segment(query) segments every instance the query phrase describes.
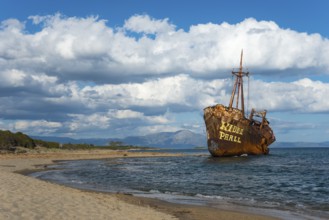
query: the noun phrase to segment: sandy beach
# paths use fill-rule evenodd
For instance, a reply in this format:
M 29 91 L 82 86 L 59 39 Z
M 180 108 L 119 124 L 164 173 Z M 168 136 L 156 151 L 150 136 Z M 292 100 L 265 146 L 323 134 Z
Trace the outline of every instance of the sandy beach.
M 36 179 L 21 174 L 28 171 L 40 169 L 47 169 L 47 165 L 51 164 L 58 160 L 100 159 L 102 158 L 125 157 L 139 157 L 174 156 L 170 154 L 156 153 L 147 153 L 105 150 L 91 150 L 71 151 L 67 150 L 55 151 L 41 151 L 43 150 L 21 154 L 0 154 L 0 219 L 8 220 L 19 219 L 112 219 L 142 219 L 140 220 L 173 219 L 193 220 L 202 219 L 206 220 L 219 219 L 254 219 L 258 220 L 263 219 L 277 219 L 272 217 L 247 213 L 214 209 L 209 207 L 175 204 L 153 199 L 141 198 L 129 195 L 102 193 L 85 191 L 71 188 Z

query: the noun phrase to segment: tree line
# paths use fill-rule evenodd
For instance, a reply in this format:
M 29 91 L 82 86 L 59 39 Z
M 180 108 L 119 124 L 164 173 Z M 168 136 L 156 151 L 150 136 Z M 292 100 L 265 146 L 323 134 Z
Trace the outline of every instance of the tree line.
M 140 149 L 150 149 L 147 147 L 143 147 L 123 144 L 122 142 L 114 141 L 109 142 L 107 146 L 95 146 L 92 144 L 84 144 L 86 143 L 77 144 L 67 143 L 63 144 L 56 142 L 52 142 L 34 139 L 23 133 L 19 132 L 14 133 L 8 130 L 4 131 L 0 129 L 0 151 L 15 151 L 17 147 L 22 147 L 32 149 L 39 147 L 51 148 L 66 149 L 72 150 L 77 149 L 108 149 L 117 150 Z

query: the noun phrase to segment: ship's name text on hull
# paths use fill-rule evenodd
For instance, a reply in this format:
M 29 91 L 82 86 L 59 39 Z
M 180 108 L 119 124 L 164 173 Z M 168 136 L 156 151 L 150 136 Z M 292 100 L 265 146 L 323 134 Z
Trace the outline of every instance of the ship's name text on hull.
M 239 135 L 243 135 L 243 130 L 245 130 L 234 125 L 230 124 L 226 122 L 222 122 L 220 129 L 219 138 L 219 139 L 233 142 L 240 143 L 241 143 L 241 140 L 239 136 L 236 136 Z M 229 134 L 225 132 L 233 133 L 234 134 Z M 236 133 L 237 135 L 235 135 Z

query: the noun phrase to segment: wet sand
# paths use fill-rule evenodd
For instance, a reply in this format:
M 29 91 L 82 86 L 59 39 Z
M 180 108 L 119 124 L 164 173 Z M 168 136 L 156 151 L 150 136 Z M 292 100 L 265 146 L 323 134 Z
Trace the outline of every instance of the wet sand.
M 147 153 L 106 150 L 76 150 L 72 151 L 66 150 L 40 150 L 22 154 L 0 154 L 0 219 L 8 220 L 17 219 L 108 219 L 136 219 L 151 220 L 162 219 L 202 220 L 235 219 L 255 220 L 278 219 L 272 217 L 256 214 L 245 213 L 244 210 L 233 211 L 221 210 L 205 206 L 185 205 L 171 203 L 155 199 L 144 198 L 121 194 L 116 194 L 93 192 L 75 189 L 68 187 L 40 180 L 20 174 L 35 170 L 47 169 L 47 165 L 52 164 L 58 160 L 102 159 L 103 158 L 126 157 L 144 157 L 167 156 L 177 156 L 177 154 Z

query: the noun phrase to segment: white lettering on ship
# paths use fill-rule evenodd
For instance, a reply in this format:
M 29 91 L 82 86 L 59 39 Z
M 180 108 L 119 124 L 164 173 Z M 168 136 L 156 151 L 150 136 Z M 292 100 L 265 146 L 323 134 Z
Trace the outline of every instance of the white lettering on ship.
M 244 129 L 226 122 L 222 122 L 222 124 L 220 128 L 219 137 L 219 139 L 228 141 L 232 142 L 241 143 L 241 137 L 238 136 L 243 135 L 243 133 Z

